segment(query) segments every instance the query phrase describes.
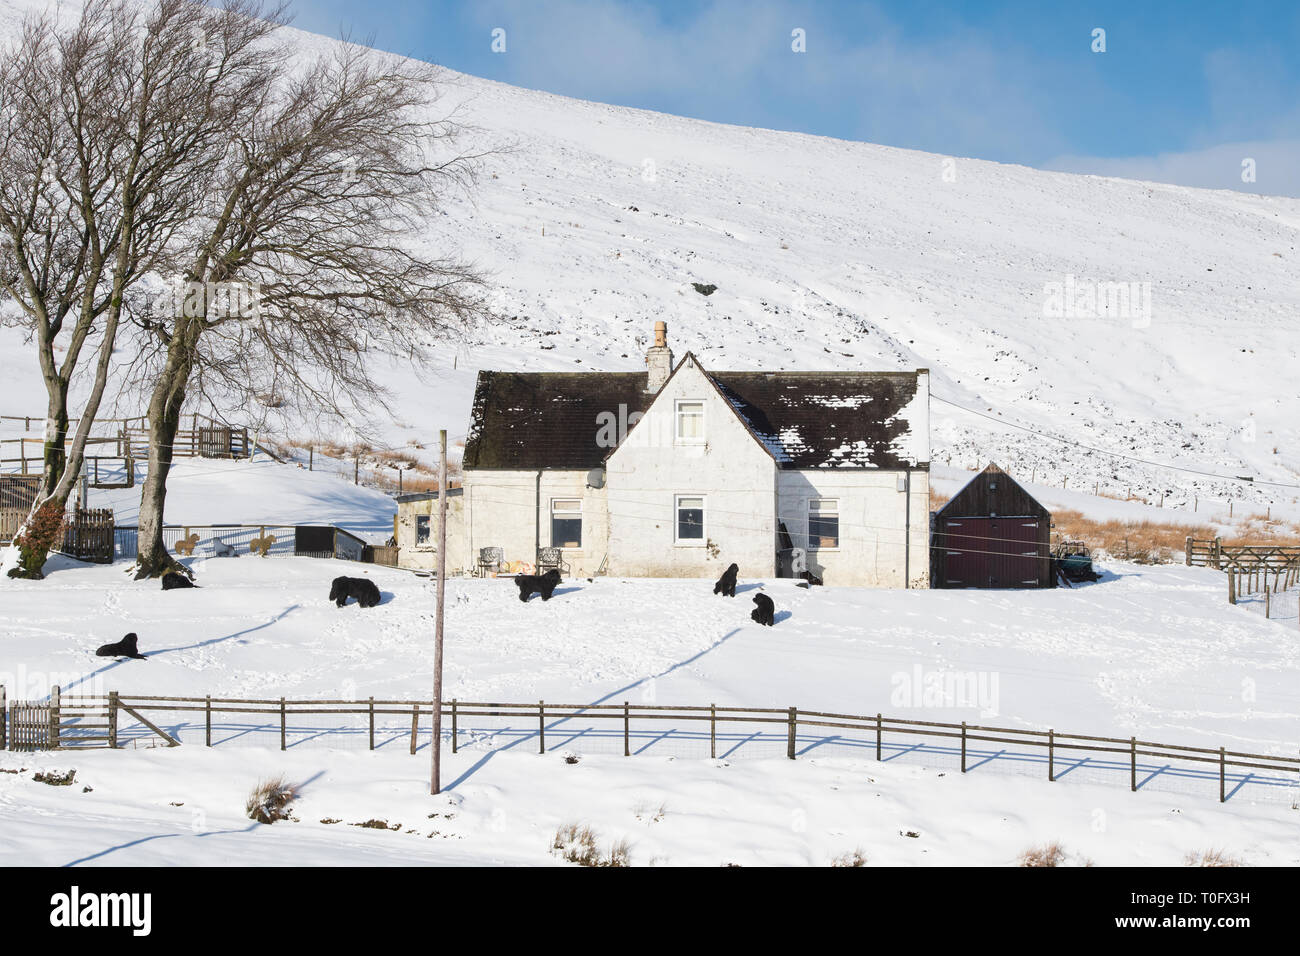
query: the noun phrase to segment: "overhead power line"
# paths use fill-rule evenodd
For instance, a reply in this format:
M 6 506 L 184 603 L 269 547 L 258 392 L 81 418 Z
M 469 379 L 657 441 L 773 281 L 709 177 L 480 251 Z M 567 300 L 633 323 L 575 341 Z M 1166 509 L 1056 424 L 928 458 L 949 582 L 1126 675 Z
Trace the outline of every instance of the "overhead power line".
M 1162 469 L 1196 475 L 1221 480 L 1284 488 L 1300 489 L 1300 483 L 1290 483 L 1273 481 L 1252 477 L 1223 475 L 1202 470 L 1152 461 L 1135 456 L 1111 451 L 1074 440 L 1063 438 L 996 416 L 975 410 L 932 393 L 932 399 L 1008 427 L 1016 429 L 1064 444 L 1089 450 L 1109 457 L 1121 459 Z

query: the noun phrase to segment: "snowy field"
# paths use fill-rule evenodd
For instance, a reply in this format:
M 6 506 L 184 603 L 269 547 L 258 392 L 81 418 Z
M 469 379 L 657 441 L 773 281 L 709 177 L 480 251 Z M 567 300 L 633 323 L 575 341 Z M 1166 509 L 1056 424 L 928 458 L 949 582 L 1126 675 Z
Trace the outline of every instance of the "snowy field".
M 144 749 L 151 734 L 131 731 L 125 753 L 4 754 L 0 779 L 0 857 L 48 862 L 279 861 L 544 863 L 553 829 L 565 822 L 588 823 L 607 837 L 633 840 L 635 863 L 820 863 L 860 847 L 873 862 L 1008 863 L 1030 843 L 1060 838 L 1071 852 L 1104 863 L 1173 863 L 1212 844 L 1259 863 L 1299 863 L 1295 780 L 1230 781 L 1230 800 L 1219 807 L 1215 772 L 1141 764 L 1140 791 L 1132 795 L 1124 762 L 1058 763 L 1059 782 L 1049 784 L 1042 758 L 973 745 L 969 773 L 961 776 L 951 742 L 890 741 L 880 764 L 869 746 L 802 729 L 797 762 L 786 761 L 783 728 L 729 727 L 720 732 L 718 760 L 709 760 L 707 731 L 686 723 L 636 727 L 631 758 L 622 757 L 622 733 L 594 719 L 550 722 L 546 756 L 536 755 L 536 719 L 463 719 L 444 799 L 424 795 L 429 749 L 427 717 L 417 757 L 409 755 L 409 717 L 381 721 L 377 752 L 367 753 L 363 718 L 294 718 L 284 754 L 276 718 L 217 718 L 212 750 L 203 748 L 202 715 L 170 714 L 157 719 L 183 742 L 176 750 Z M 1294 621 L 1279 623 L 1226 603 L 1221 574 L 1207 569 L 1110 564 L 1096 585 L 1039 592 L 804 590 L 787 581 L 743 581 L 736 600 L 714 597 L 708 581 L 570 579 L 549 603 L 520 603 L 509 580 L 448 581 L 446 695 L 467 701 L 723 705 L 820 710 L 1034 729 L 1293 755 L 1300 702 L 1300 647 Z M 67 562 L 45 581 L 0 583 L 0 676 L 11 698 L 40 698 L 57 682 L 65 693 L 266 698 L 429 699 L 435 590 L 430 581 L 404 572 L 301 558 L 237 558 L 196 561 L 200 590 L 165 592 L 130 579 L 125 566 L 89 567 Z M 256 777 L 281 772 L 306 785 L 298 823 L 253 827 L 240 813 Z M 338 573 L 368 573 L 382 588 L 380 607 L 336 609 L 326 598 L 330 579 Z M 149 660 L 120 662 L 93 657 L 93 648 L 135 630 Z M 777 626 L 762 629 L 748 620 L 749 597 L 760 586 L 777 601 Z M 31 781 L 32 769 L 78 769 L 76 786 L 55 789 Z M 933 699 L 925 690 L 955 680 L 978 690 L 972 698 Z M 344 826 L 375 818 L 401 823 L 403 832 L 382 833 Z M 662 802 L 669 809 L 660 823 L 636 820 L 636 807 L 652 816 Z

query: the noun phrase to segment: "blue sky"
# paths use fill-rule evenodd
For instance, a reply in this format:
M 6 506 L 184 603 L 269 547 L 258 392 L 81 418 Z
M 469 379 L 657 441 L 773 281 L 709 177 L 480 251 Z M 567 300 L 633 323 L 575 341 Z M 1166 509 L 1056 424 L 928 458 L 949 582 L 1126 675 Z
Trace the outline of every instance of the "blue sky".
M 618 0 L 297 0 L 295 26 L 321 33 L 350 36 L 386 50 L 431 60 L 459 71 L 553 93 L 723 122 L 812 133 L 1049 168 L 1300 197 L 1300 2 L 1049 2 L 848 2 L 844 0 L 712 0 L 654 3 Z M 505 30 L 505 52 L 492 52 L 492 30 Z M 806 53 L 793 52 L 791 33 L 805 30 Z M 1255 182 L 1241 179 L 1245 159 L 1254 160 Z M 1105 31 L 1105 52 L 1092 51 L 1097 28 Z

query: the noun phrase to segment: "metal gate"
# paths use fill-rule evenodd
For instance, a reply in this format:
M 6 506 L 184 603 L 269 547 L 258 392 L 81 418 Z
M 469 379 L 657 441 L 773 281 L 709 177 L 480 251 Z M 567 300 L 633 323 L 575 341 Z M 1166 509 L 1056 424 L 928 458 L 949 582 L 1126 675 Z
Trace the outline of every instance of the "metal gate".
M 949 587 L 993 588 L 1037 587 L 1042 582 L 1043 562 L 1051 559 L 1042 550 L 1039 540 L 1040 520 L 1035 518 L 997 517 L 946 518 L 943 523 L 945 572 Z

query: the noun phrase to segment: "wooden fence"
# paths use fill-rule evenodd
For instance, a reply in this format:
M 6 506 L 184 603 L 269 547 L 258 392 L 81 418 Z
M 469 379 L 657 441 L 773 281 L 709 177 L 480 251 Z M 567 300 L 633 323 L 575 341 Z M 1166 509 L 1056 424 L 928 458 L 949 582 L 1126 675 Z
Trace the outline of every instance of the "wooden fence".
M 1012 745 L 1016 756 L 1036 758 L 1044 764 L 1048 781 L 1056 781 L 1062 764 L 1080 765 L 1098 755 L 1114 755 L 1116 762 L 1109 769 L 1128 769 L 1130 790 L 1137 791 L 1139 771 L 1159 771 L 1172 762 L 1207 765 L 1217 771 L 1220 801 L 1226 801 L 1228 781 L 1247 783 L 1253 775 L 1229 772 L 1258 770 L 1300 777 L 1300 756 L 1283 756 L 1168 744 L 1132 737 L 1128 739 L 1006 727 L 932 721 L 783 708 L 630 704 L 585 704 L 466 702 L 453 700 L 441 704 L 445 727 L 449 724 L 452 753 L 458 752 L 464 720 L 478 718 L 508 718 L 535 725 L 538 753 L 546 753 L 548 732 L 572 739 L 575 728 L 555 727 L 563 721 L 605 721 L 622 740 L 624 756 L 632 756 L 633 725 L 692 722 L 708 729 L 710 757 L 718 757 L 719 727 L 734 726 L 760 731 L 763 726 L 779 728 L 772 739 L 784 740 L 786 757 L 797 759 L 801 732 L 805 741 L 830 739 L 874 748 L 875 760 L 882 760 L 887 738 L 894 749 L 899 749 L 899 739 L 928 738 L 946 742 L 945 751 L 959 757 L 961 773 L 967 772 L 969 756 L 987 757 L 989 752 L 973 750 L 980 744 Z M 123 695 L 60 697 L 56 688 L 53 697 L 55 715 L 107 714 L 106 747 L 120 747 L 119 714 L 126 713 L 173 747 L 181 742 L 144 716 L 165 714 L 202 715 L 205 746 L 212 746 L 214 719 L 224 715 L 258 715 L 254 722 L 264 728 L 278 724 L 280 750 L 287 750 L 291 717 L 314 715 L 366 717 L 369 749 L 375 749 L 377 719 L 395 716 L 410 720 L 410 753 L 416 753 L 421 718 L 432 718 L 432 701 L 387 699 L 341 700 L 304 700 Z M 1156 767 L 1139 765 L 1139 757 L 1157 761 Z
M 1257 571 L 1264 568 L 1275 571 L 1300 561 L 1300 546 L 1276 545 L 1224 546 L 1221 538 L 1207 539 L 1195 539 L 1189 536 L 1186 540 L 1185 553 L 1185 563 L 1189 566 L 1203 566 L 1226 570 L 1232 568 L 1242 571 Z

